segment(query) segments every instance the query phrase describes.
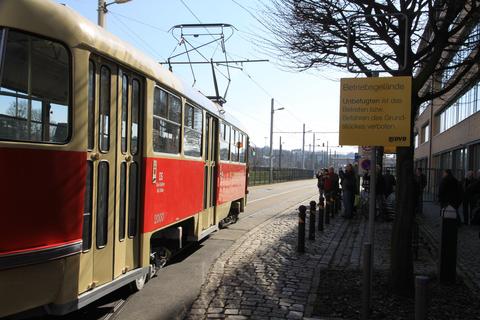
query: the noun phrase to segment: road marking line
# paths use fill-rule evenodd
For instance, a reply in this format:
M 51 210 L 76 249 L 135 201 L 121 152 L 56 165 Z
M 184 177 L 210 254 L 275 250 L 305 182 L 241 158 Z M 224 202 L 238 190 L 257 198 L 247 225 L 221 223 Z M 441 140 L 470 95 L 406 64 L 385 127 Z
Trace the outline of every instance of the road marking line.
M 255 202 L 267 199 L 278 196 L 288 193 L 295 192 L 299 190 L 310 188 L 314 188 L 311 186 L 307 186 L 309 187 L 298 188 L 300 189 L 291 190 L 284 192 L 272 195 L 257 199 L 251 201 L 247 201 L 247 205 Z

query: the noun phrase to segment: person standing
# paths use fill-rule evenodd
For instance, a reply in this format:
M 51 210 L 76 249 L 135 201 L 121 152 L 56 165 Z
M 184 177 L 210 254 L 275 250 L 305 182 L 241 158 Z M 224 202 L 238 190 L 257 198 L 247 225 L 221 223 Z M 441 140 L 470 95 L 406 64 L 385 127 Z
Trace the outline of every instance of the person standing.
M 342 186 L 342 195 L 344 211 L 344 217 L 347 219 L 351 219 L 353 216 L 353 209 L 355 192 L 356 184 L 356 178 L 351 164 L 348 164 L 343 175 L 341 184 Z
M 338 206 L 335 205 L 339 189 L 339 180 L 338 176 L 334 171 L 334 167 L 329 167 L 328 172 L 325 178 L 324 182 L 325 202 L 326 200 L 327 213 L 333 215 L 336 211 Z
M 474 176 L 474 171 L 470 170 L 466 172 L 464 184 L 463 189 L 465 192 L 463 198 L 463 211 L 464 223 L 466 224 L 470 224 L 470 215 L 472 200 L 470 194 L 470 188 L 469 188 L 476 180 Z
M 415 174 L 414 180 L 415 186 L 416 199 L 415 208 L 415 212 L 419 214 L 423 214 L 423 193 L 425 188 L 427 184 L 427 180 L 425 174 L 423 174 L 422 169 L 423 168 L 417 168 Z
M 323 170 L 324 169 L 320 170 L 316 173 L 316 177 L 318 181 L 317 184 L 317 186 L 319 190 L 319 197 L 321 198 L 323 197 L 324 189 L 324 175 Z
M 458 209 L 462 201 L 462 198 L 459 181 L 453 176 L 451 169 L 445 169 L 443 172 L 442 178 L 439 186 L 438 197 L 441 209 L 445 208 L 449 205 L 455 209 L 457 218 L 457 222 L 460 226 L 461 220 L 458 211 Z
M 385 197 L 388 198 L 393 192 L 395 184 L 396 186 L 396 181 L 394 176 L 391 174 L 389 169 L 386 169 L 385 176 L 384 174 L 385 187 L 384 192 L 385 190 Z

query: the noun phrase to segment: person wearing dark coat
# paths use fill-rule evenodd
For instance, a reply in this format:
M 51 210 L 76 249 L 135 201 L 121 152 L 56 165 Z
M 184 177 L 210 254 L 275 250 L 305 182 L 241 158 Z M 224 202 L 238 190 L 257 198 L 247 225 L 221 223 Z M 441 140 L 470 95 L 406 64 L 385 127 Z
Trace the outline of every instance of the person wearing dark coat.
M 462 194 L 461 187 L 457 179 L 453 175 L 450 169 L 443 170 L 443 176 L 439 185 L 438 198 L 441 209 L 445 208 L 450 205 L 456 210 L 457 221 L 460 225 L 461 220 L 458 211 L 458 209 L 462 201 Z
M 393 192 L 395 184 L 396 186 L 396 181 L 394 176 L 392 175 L 388 169 L 387 168 L 385 175 L 384 174 L 385 193 L 385 197 L 388 198 Z
M 427 185 L 427 179 L 425 175 L 422 171 L 422 168 L 417 168 L 415 172 L 414 181 L 414 185 L 415 203 L 415 212 L 419 214 L 423 214 L 423 194 L 424 190 Z
M 344 211 L 344 216 L 347 220 L 353 217 L 353 210 L 355 193 L 356 185 L 356 178 L 351 164 L 348 164 L 344 173 L 343 174 L 341 185 L 342 185 L 342 196 Z
M 463 186 L 464 193 L 463 198 L 463 211 L 464 223 L 469 225 L 470 221 L 470 214 L 472 206 L 470 205 L 472 204 L 471 197 L 469 197 L 469 192 L 466 192 L 469 190 L 469 186 L 475 182 L 476 180 L 474 176 L 474 172 L 472 170 L 468 170 L 466 174 Z

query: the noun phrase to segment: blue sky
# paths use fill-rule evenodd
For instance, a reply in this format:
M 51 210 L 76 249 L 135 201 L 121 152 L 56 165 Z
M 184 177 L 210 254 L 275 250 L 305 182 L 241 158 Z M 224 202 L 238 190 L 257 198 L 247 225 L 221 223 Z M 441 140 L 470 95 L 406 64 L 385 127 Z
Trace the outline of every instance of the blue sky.
M 254 44 L 254 34 L 268 37 L 268 33 L 258 20 L 262 21 L 261 5 L 267 1 L 251 0 L 134 0 L 124 4 L 114 4 L 108 7 L 110 12 L 106 16 L 106 29 L 160 61 L 165 61 L 173 52 L 180 53 L 177 41 L 168 30 L 173 26 L 178 24 L 199 23 L 225 23 L 233 25 L 238 29 L 226 43 L 226 48 L 230 59 L 270 59 L 265 63 L 252 63 L 243 66 L 243 70 L 230 69 L 231 79 L 225 109 L 239 119 L 247 128 L 253 142 L 258 146 L 264 146 L 268 141 L 270 126 L 270 100 L 274 97 L 276 108 L 284 106 L 285 110 L 275 112 L 274 131 L 298 132 L 302 131 L 302 124 L 306 122 L 306 130 L 329 132 L 338 130 L 339 78 L 349 74 L 341 74 L 334 70 L 314 70 L 302 73 L 279 67 L 274 58 L 263 53 Z M 97 23 L 97 0 L 56 0 L 65 4 L 92 21 Z M 207 95 L 213 94 L 212 72 L 208 65 L 195 67 L 196 82 L 195 87 Z M 284 149 L 295 149 L 302 147 L 302 134 L 281 133 Z M 173 65 L 173 72 L 193 84 L 193 79 L 188 66 Z M 338 145 L 338 134 L 316 134 L 317 144 L 328 141 L 330 145 Z M 219 49 L 215 44 L 206 48 L 202 53 L 208 58 L 213 57 L 220 60 Z M 217 73 L 220 83 L 220 92 L 225 91 L 225 82 L 222 76 Z M 311 134 L 306 134 L 306 147 L 307 151 L 313 139 Z M 274 149 L 278 148 L 279 134 L 274 134 Z M 237 3 L 239 3 L 256 16 L 254 17 Z M 202 39 L 209 41 L 208 35 Z M 200 37 L 192 40 L 201 41 Z M 197 60 L 201 58 L 192 56 Z M 225 69 L 219 70 L 226 73 Z

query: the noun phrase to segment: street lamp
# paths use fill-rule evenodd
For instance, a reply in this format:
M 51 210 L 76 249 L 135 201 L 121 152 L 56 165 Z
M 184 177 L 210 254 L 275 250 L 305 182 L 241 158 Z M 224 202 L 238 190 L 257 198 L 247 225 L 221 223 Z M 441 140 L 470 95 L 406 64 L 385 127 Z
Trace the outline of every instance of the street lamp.
M 110 5 L 115 4 L 122 4 L 130 1 L 132 0 L 115 0 L 109 3 L 106 3 L 106 0 L 98 0 L 98 25 L 102 27 L 104 27 L 105 21 L 105 15 L 108 11 L 107 7 Z
M 273 130 L 274 112 L 277 111 L 284 110 L 284 107 L 279 107 L 281 108 L 274 109 L 274 100 L 272 97 L 271 102 L 271 115 L 270 134 L 270 143 L 269 162 L 269 183 L 273 183 Z
M 305 144 L 305 133 L 308 133 L 313 131 L 311 130 L 305 131 L 305 124 L 303 124 L 303 132 L 302 149 L 302 169 L 305 169 L 305 148 L 304 150 Z

